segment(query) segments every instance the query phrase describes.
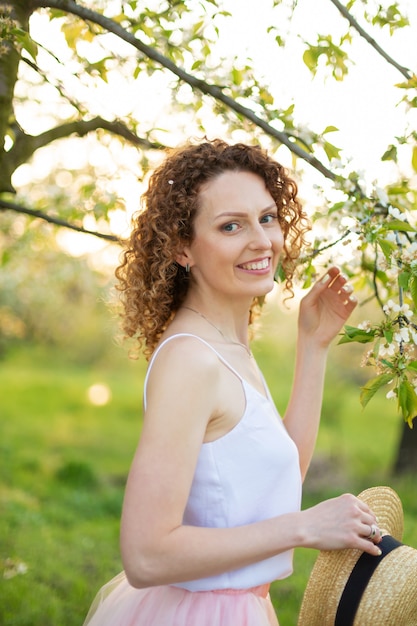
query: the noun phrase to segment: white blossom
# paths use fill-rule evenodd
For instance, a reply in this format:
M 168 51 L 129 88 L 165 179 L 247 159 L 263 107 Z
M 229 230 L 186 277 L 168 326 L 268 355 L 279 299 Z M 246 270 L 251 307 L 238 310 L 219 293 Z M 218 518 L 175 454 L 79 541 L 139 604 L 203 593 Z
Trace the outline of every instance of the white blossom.
M 406 303 L 405 303 L 400 307 L 399 308 L 400 312 L 404 314 L 404 315 L 408 317 L 412 317 L 413 314 L 410 308 L 410 305 Z
M 386 191 L 380 187 L 376 186 L 375 189 L 375 193 L 379 201 L 383 206 L 387 206 L 389 200 Z
M 337 186 L 347 193 L 354 191 L 356 187 L 356 185 L 352 180 L 348 179 L 341 181 L 340 182 Z
M 398 330 L 394 335 L 394 337 L 395 341 L 408 343 L 410 339 L 409 332 L 408 328 L 404 327 Z
M 393 356 L 394 356 L 397 348 L 397 344 L 395 343 L 388 343 L 390 344 L 386 344 L 380 345 L 379 349 L 379 353 L 378 353 L 380 357 Z
M 391 399 L 396 398 L 396 394 L 394 390 L 390 390 L 386 395 L 387 400 L 388 399 Z
M 383 310 L 386 315 L 389 315 L 390 313 L 401 314 L 411 318 L 413 314 L 411 310 L 409 304 L 405 303 L 401 306 L 393 301 L 392 299 L 389 299 L 385 305 L 383 306 Z
M 332 158 L 330 162 L 330 164 L 331 168 L 335 170 L 344 168 L 343 167 L 343 164 L 341 160 L 336 158 Z
M 403 221 L 407 218 L 406 217 L 398 208 L 394 207 L 389 207 L 388 212 L 393 218 Z
M 398 305 L 391 299 L 389 299 L 385 305 L 383 307 L 383 311 L 388 315 L 392 312 L 398 312 L 399 310 L 399 305 Z

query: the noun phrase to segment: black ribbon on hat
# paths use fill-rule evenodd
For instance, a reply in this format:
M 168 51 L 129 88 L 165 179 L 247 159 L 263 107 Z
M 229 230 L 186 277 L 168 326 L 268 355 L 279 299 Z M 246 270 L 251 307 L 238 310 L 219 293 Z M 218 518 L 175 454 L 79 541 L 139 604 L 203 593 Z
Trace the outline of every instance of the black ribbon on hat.
M 335 626 L 353 626 L 354 619 L 364 592 L 374 571 L 385 556 L 403 544 L 389 535 L 385 535 L 378 545 L 382 553 L 380 556 L 374 556 L 367 553 L 362 554 L 355 565 L 348 579 L 340 599 L 334 622 Z

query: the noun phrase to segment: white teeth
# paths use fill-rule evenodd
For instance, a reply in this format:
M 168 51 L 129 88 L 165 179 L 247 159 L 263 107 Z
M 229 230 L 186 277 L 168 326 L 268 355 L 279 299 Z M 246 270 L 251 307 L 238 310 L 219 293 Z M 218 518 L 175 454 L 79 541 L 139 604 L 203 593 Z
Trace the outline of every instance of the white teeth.
M 243 269 L 254 270 L 259 270 L 266 269 L 269 265 L 269 259 L 264 259 L 264 260 L 257 262 L 250 263 L 242 265 Z

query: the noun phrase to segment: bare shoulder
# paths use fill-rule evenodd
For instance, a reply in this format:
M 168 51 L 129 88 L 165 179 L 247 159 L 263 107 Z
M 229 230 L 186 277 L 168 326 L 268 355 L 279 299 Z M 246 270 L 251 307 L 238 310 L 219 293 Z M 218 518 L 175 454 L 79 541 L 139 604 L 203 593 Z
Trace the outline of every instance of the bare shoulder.
M 203 341 L 196 336 L 183 334 L 167 337 L 168 340 L 161 347 L 153 362 L 149 378 L 153 378 L 153 373 L 158 374 L 158 378 L 165 373 L 169 377 L 187 373 L 189 379 L 201 378 L 206 379 L 211 379 L 219 375 L 220 364 L 219 359 L 215 352 Z
M 146 389 L 147 413 L 153 415 L 157 412 L 159 416 L 163 413 L 182 421 L 187 420 L 187 416 L 194 420 L 196 415 L 200 416 L 205 427 L 213 414 L 217 412 L 218 398 L 218 392 L 221 375 L 219 359 L 210 347 L 196 337 L 190 336 L 176 336 L 164 343 L 156 355 L 150 370 Z

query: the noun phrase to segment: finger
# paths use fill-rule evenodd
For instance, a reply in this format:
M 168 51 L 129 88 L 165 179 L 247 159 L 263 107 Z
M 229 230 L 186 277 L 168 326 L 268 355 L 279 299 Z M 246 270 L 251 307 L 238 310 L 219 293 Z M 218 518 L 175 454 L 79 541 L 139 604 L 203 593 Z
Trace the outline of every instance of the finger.
M 345 299 L 346 303 L 353 291 L 352 286 L 348 284 L 348 280 L 347 276 L 336 267 L 330 269 L 325 276 L 319 281 L 319 285 L 321 286 L 323 291 L 328 289 Z
M 344 295 L 349 295 L 353 292 L 353 288 L 351 285 L 346 282 L 341 288 L 338 293 Z
M 380 530 L 377 524 L 375 523 L 370 524 L 368 523 L 363 523 L 361 529 L 360 535 L 366 539 L 370 540 L 373 542 L 378 542 L 378 541 L 380 537 Z
M 324 276 L 320 278 L 317 284 L 323 288 L 327 288 L 333 285 L 336 279 L 340 276 L 342 276 L 340 269 L 335 266 L 330 268 Z
M 353 287 L 347 282 L 347 278 L 344 274 L 340 274 L 335 277 L 333 281 L 330 282 L 329 287 L 332 291 L 336 291 L 342 302 L 351 312 L 355 308 L 358 302 L 356 297 L 353 294 Z
M 330 289 L 334 292 L 338 294 L 345 295 L 349 295 L 353 292 L 353 288 L 348 282 L 348 278 L 344 273 L 339 273 L 329 282 L 328 287 Z
M 348 279 L 346 275 L 339 271 L 339 273 L 333 277 L 333 278 L 328 286 L 330 288 L 334 291 L 338 293 L 340 292 L 342 288 L 346 285 Z
M 368 540 L 363 540 L 363 539 L 358 543 L 358 548 L 364 552 L 374 556 L 380 556 L 382 553 L 381 549 L 375 544 Z
M 377 524 L 369 524 L 363 523 L 363 529 L 360 535 L 360 543 L 362 543 L 364 539 L 366 544 L 361 546 L 361 549 L 369 554 L 377 556 L 381 554 L 381 550 L 378 546 L 382 538 L 382 533 L 380 529 Z
M 356 297 L 352 294 L 350 294 L 343 303 L 345 306 L 346 310 L 350 313 L 354 310 L 358 303 L 358 301 Z

